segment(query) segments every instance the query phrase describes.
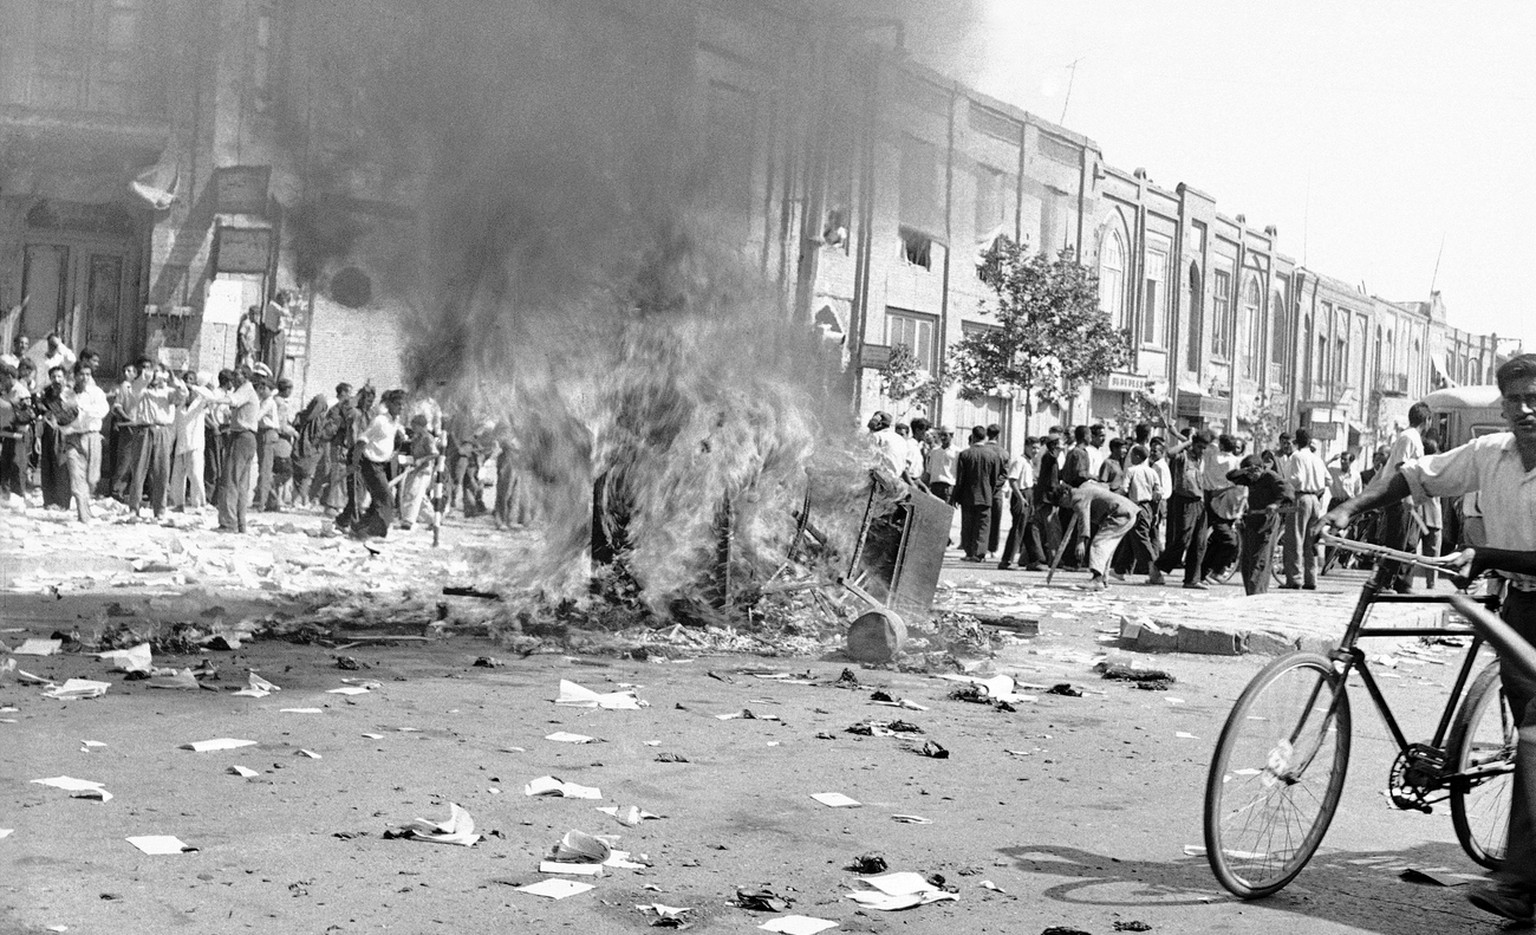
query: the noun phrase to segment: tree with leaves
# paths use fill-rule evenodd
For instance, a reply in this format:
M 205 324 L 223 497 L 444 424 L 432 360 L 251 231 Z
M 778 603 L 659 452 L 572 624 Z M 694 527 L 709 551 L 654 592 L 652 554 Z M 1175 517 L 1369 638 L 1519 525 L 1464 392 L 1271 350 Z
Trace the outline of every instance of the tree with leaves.
M 924 374 L 919 368 L 917 357 L 911 348 L 903 344 L 896 344 L 891 347 L 887 363 L 879 372 L 879 376 L 882 395 L 893 404 L 904 404 L 913 410 L 924 410 L 941 394 L 944 384 L 938 377 Z
M 1002 236 L 977 267 L 981 279 L 996 295 L 982 302 L 982 313 L 996 320 L 997 326 L 973 331 L 954 347 L 948 358 L 950 374 L 959 385 L 961 398 L 974 399 L 989 395 L 1030 397 L 1049 402 L 1076 395 L 1080 387 L 1096 382 L 1128 362 L 1130 351 L 1129 332 L 1117 328 L 1099 306 L 1097 273 L 1079 264 L 1069 247 L 1053 258 L 1043 253 L 1029 253 L 1026 247 Z

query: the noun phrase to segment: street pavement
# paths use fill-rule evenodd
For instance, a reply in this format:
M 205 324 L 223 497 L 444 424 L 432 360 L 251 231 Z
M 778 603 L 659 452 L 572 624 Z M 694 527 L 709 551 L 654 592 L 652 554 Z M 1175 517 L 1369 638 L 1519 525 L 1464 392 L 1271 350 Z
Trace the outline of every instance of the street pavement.
M 942 599 L 1037 607 L 1038 636 L 998 632 L 991 655 L 960 659 L 972 676 L 1011 675 L 1020 696 L 1012 712 L 952 699 L 954 670 L 932 665 L 909 671 L 852 665 L 829 652 L 791 658 L 711 654 L 686 641 L 656 640 L 643 661 L 542 647 L 523 657 L 474 627 L 404 626 L 433 639 L 346 646 L 385 621 L 351 611 L 359 591 L 410 609 L 409 622 L 444 584 L 475 580 L 473 549 L 517 537 L 457 521 L 436 551 L 421 537 L 395 540 L 381 557 L 313 536 L 316 517 L 266 517 L 250 542 L 198 530 L 104 524 L 75 537 L 51 516 L 7 516 L 0 560 L 4 643 L 130 622 L 269 616 L 322 595 L 347 614 L 333 640 L 244 642 L 237 650 L 158 655 L 156 665 L 218 667 L 201 691 L 146 688 L 85 653 L 0 657 L 55 684 L 74 676 L 110 682 L 103 697 L 59 702 L 8 674 L 0 683 L 0 781 L 8 786 L 0 854 L 10 885 L 0 897 L 0 932 L 452 932 L 645 931 L 656 918 L 636 905 L 688 906 L 695 931 L 744 932 L 791 912 L 838 922 L 835 932 L 1040 932 L 1051 926 L 1105 934 L 1139 921 L 1155 932 L 1486 932 L 1497 926 L 1463 900 L 1464 887 L 1425 887 L 1400 880 L 1403 867 L 1477 869 L 1459 851 L 1447 816 L 1397 813 L 1382 795 L 1393 748 L 1362 693 L 1356 694 L 1353 766 L 1339 813 L 1313 864 L 1281 895 L 1247 904 L 1225 895 L 1199 855 L 1201 799 L 1209 757 L 1233 698 L 1269 656 L 1142 652 L 1119 637 L 1121 617 L 1196 615 L 1240 601 L 1233 585 L 1205 593 L 1128 584 L 1090 595 L 1073 572 L 1044 587 L 1043 576 L 948 561 Z M 591 890 L 556 902 L 518 889 L 543 879 L 539 860 L 569 830 L 615 835 L 643 868 L 607 868 Z M 1384 687 L 1412 737 L 1429 735 L 1459 651 L 1439 645 L 1392 658 Z M 942 874 L 960 898 L 894 913 L 863 908 L 847 898 L 860 876 L 844 867 L 873 853 L 892 869 Z M 418 818 L 445 821 L 452 802 L 466 810 L 484 838 L 470 848 L 384 836 Z M 1104 659 L 1164 669 L 1178 680 L 1164 693 L 1099 680 L 1091 666 Z M 604 693 L 633 690 L 645 707 L 614 711 L 554 705 L 562 678 Z M 1269 599 L 1310 619 L 1349 605 L 1354 577 L 1311 595 L 1285 591 Z M 600 789 L 601 800 L 524 796 L 524 784 L 546 775 Z M 794 901 L 788 912 L 755 912 L 727 905 L 738 890 L 767 888 Z M 104 783 L 112 801 L 89 801 L 31 781 L 64 775 Z M 173 834 L 197 851 L 149 857 L 125 842 L 127 836 Z M 197 754 L 180 745 L 220 737 L 257 740 L 251 747 Z M 251 669 L 283 689 L 264 698 L 234 696 Z M 901 719 L 922 734 L 858 735 L 848 727 Z M 635 806 L 663 817 L 628 827 L 596 808 Z M 861 805 L 831 809 L 810 795 L 841 792 Z M 43 551 L 21 544 L 56 528 L 65 537 Z M 558 730 L 594 737 L 589 745 L 546 740 Z M 875 704 L 876 688 L 921 708 Z M 945 747 L 948 759 L 919 755 L 923 740 Z M 1062 682 L 1083 695 L 1048 694 Z

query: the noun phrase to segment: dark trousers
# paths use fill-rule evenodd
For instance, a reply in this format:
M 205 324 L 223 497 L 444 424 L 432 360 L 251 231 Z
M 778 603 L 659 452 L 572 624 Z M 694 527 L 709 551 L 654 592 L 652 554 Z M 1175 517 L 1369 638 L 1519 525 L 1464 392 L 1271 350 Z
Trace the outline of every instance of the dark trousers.
M 112 497 L 128 504 L 128 492 L 135 466 L 135 448 L 136 428 L 119 423 L 114 426 L 111 435 L 111 484 L 109 492 Z
M 233 531 L 246 532 L 246 515 L 250 501 L 249 493 L 252 464 L 256 450 L 255 433 L 248 431 L 238 431 L 228 435 L 223 460 L 217 503 L 220 528 Z
M 1205 539 L 1203 560 L 1201 567 L 1203 575 L 1211 575 L 1227 568 L 1239 560 L 1240 547 L 1235 520 L 1223 518 L 1208 509 L 1207 514 L 1208 534 Z
M 361 482 L 369 494 L 370 502 L 368 509 L 353 526 L 355 532 L 377 537 L 385 537 L 395 517 L 392 491 L 389 484 L 391 463 L 387 462 L 375 462 L 363 456 L 360 461 L 358 474 Z
M 1023 495 L 1013 494 L 1010 498 L 1010 527 L 1000 558 L 999 567 L 1011 565 L 1017 556 L 1021 564 L 1045 563 L 1039 541 L 1038 529 L 1033 522 L 1033 510 L 1028 490 Z
M 1502 870 L 1494 875 L 1496 879 L 1529 892 L 1536 890 L 1536 705 L 1531 704 L 1536 696 L 1536 681 L 1505 661 L 1500 668 L 1503 690 L 1518 725 L 1518 738 L 1509 817 L 1507 844 Z M 1503 619 L 1526 641 L 1536 643 L 1536 593 L 1510 588 L 1504 602 Z
M 994 500 L 991 513 L 987 542 L 987 554 L 995 554 L 999 548 L 1002 538 L 1001 534 L 1002 518 L 1005 512 L 1009 511 L 1008 498 L 1004 496 Z
M 1124 574 L 1139 565 L 1145 564 L 1150 569 L 1158 557 L 1153 545 L 1153 529 L 1155 520 L 1154 501 L 1138 503 L 1138 513 L 1132 530 L 1126 535 L 1117 549 L 1112 566 L 1117 573 Z
M 1186 567 L 1186 582 L 1198 580 L 1200 560 L 1203 556 L 1203 542 L 1205 531 L 1205 506 L 1202 498 L 1193 498 L 1176 493 L 1168 500 L 1167 529 L 1164 547 L 1157 563 L 1159 569 L 1168 574 L 1181 565 Z
M 978 505 L 961 505 L 961 547 L 968 558 L 979 559 L 984 557 L 991 520 L 992 503 Z
M 947 502 L 951 494 L 953 485 L 951 483 L 937 482 L 929 484 L 929 492 L 934 496 Z
M 19 437 L 15 438 L 7 438 L 0 442 L 0 489 L 21 496 L 25 496 L 28 486 L 30 454 L 33 440 L 32 425 L 22 425 L 13 428 Z
M 1277 514 L 1247 515 L 1242 519 L 1241 536 L 1240 568 L 1246 594 L 1251 595 L 1267 593 L 1271 577 L 1271 565 L 1275 541 L 1281 525 L 1281 517 Z
M 44 506 L 55 506 L 66 509 L 70 506 L 71 494 L 70 478 L 66 462 L 66 447 L 64 435 L 57 427 L 39 421 L 40 429 L 39 478 Z
M 1413 502 L 1407 499 L 1383 507 L 1381 523 L 1379 527 L 1379 544 L 1395 550 L 1415 551 L 1419 538 L 1419 527 L 1415 520 Z M 1392 587 L 1399 591 L 1407 591 L 1410 587 L 1412 571 L 1408 566 L 1399 566 L 1398 573 L 1394 576 Z
M 127 505 L 132 513 L 137 514 L 146 493 L 156 518 L 162 516 L 166 507 L 171 466 L 171 456 L 174 438 L 171 425 L 147 425 L 134 427 L 132 453 L 133 468 L 127 495 Z

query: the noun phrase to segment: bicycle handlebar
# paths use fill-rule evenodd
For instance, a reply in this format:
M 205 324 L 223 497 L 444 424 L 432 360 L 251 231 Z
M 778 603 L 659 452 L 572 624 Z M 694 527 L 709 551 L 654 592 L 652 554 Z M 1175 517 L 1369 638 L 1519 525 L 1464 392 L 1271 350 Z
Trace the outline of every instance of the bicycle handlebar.
M 1426 561 L 1424 556 L 1371 543 L 1346 538 L 1329 533 L 1324 533 L 1318 538 L 1323 544 L 1337 547 L 1346 551 L 1355 552 L 1402 563 L 1424 569 L 1445 573 L 1453 571 L 1445 565 Z
M 1451 603 L 1461 615 L 1467 619 L 1476 632 L 1499 651 L 1501 661 L 1517 668 L 1529 679 L 1536 679 L 1536 647 L 1516 633 L 1509 625 L 1475 601 L 1464 595 L 1458 594 L 1451 597 Z

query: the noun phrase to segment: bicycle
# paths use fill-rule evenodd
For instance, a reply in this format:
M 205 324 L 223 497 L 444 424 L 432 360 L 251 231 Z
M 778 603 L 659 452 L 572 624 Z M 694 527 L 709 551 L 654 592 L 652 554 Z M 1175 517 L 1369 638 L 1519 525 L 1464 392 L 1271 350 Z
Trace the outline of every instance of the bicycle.
M 1536 650 L 1484 607 L 1496 607 L 1497 596 L 1389 594 L 1398 563 L 1424 565 L 1416 555 L 1328 535 L 1323 540 L 1352 552 L 1370 553 L 1376 560 L 1339 645 L 1327 655 L 1305 651 L 1292 652 L 1269 663 L 1243 689 L 1220 735 L 1207 779 L 1203 821 L 1207 859 L 1221 886 L 1245 900 L 1277 893 L 1299 874 L 1319 846 L 1342 796 L 1351 742 L 1351 708 L 1345 685 L 1356 671 L 1400 751 L 1389 773 L 1389 796 L 1398 809 L 1427 812 L 1448 798 L 1458 842 L 1475 862 L 1496 870 L 1503 855 L 1512 785 L 1517 725 L 1500 688 L 1498 659 L 1473 676 L 1473 668 L 1485 643 L 1492 643 L 1509 659 L 1536 674 Z M 1442 637 L 1468 635 L 1471 641 L 1431 740 L 1409 743 L 1357 642 L 1364 637 Z M 1380 603 L 1449 603 L 1470 623 L 1468 627 L 1367 627 L 1370 606 Z

